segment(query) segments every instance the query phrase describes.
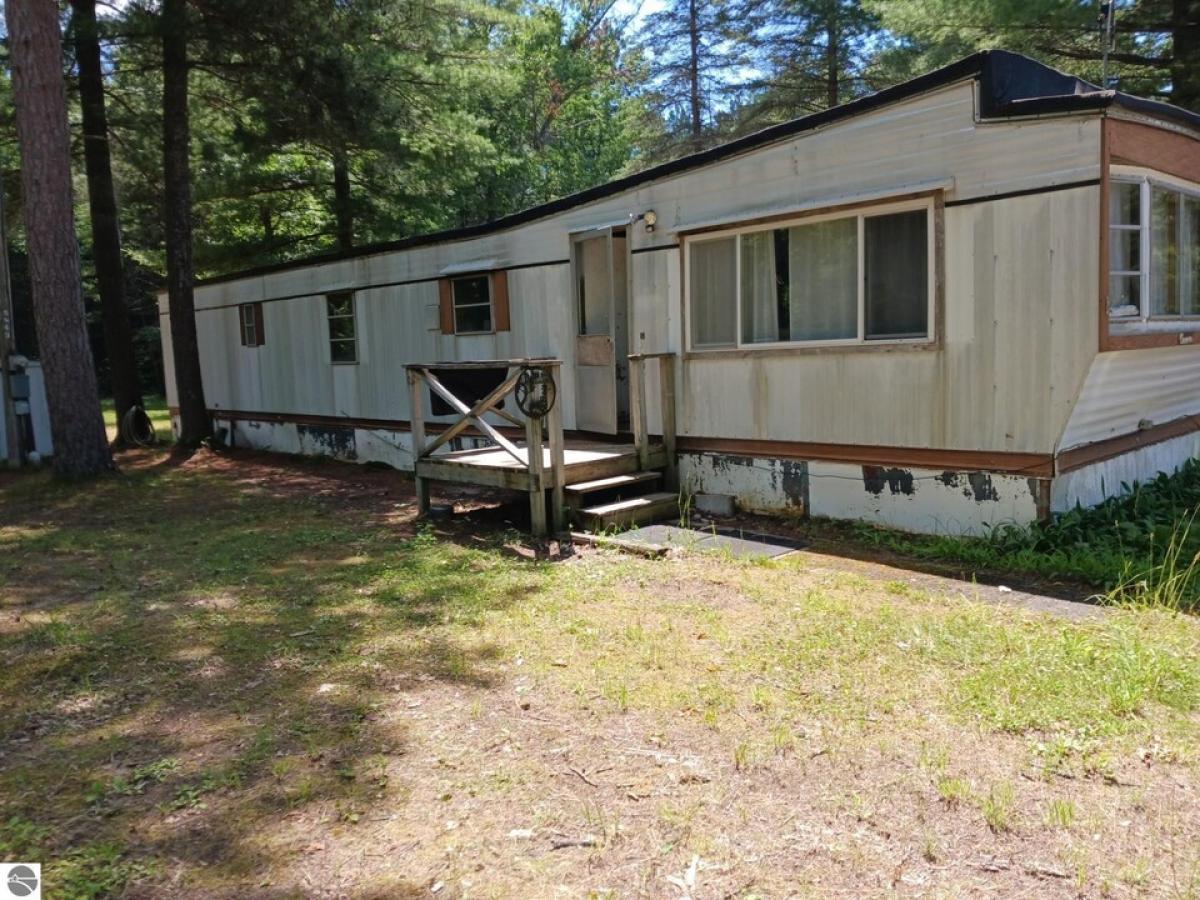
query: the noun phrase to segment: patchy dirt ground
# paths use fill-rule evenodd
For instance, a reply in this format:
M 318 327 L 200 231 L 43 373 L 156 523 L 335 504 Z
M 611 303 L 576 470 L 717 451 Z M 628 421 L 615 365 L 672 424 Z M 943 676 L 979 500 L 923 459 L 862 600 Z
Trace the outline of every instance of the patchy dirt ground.
M 250 454 L 180 458 L 149 450 L 123 456 L 124 475 L 82 487 L 53 484 L 44 474 L 0 475 L 0 821 L 0 857 L 44 862 L 49 896 L 386 897 L 1200 896 L 1200 628 L 1189 618 L 1124 609 L 1075 619 L 1018 608 L 943 577 L 810 552 L 767 564 L 691 555 L 657 562 L 590 550 L 529 546 L 517 531 L 521 509 L 484 492 L 445 493 L 454 514 L 418 524 L 409 482 L 389 470 Z

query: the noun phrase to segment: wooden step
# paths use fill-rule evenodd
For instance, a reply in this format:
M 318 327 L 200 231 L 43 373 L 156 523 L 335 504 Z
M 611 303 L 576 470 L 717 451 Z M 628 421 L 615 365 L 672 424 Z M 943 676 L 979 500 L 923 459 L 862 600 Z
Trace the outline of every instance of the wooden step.
M 665 492 L 655 492 L 607 504 L 584 508 L 582 512 L 584 523 L 589 527 L 595 529 L 636 525 L 664 519 L 677 518 L 679 514 L 678 494 Z
M 570 495 L 580 496 L 592 493 L 625 488 L 636 485 L 640 485 L 656 481 L 661 477 L 661 473 L 654 471 L 642 471 L 629 474 L 624 474 L 588 481 L 566 485 L 565 490 Z

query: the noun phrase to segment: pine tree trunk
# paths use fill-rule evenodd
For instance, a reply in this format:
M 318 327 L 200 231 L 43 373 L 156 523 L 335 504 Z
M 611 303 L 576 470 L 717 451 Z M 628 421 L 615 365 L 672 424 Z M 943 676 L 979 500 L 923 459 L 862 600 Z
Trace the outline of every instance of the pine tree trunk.
M 169 310 L 176 385 L 180 414 L 179 444 L 194 448 L 211 433 L 204 395 L 195 318 L 189 118 L 188 106 L 187 11 L 186 0 L 163 0 L 161 17 L 163 57 L 163 141 L 165 193 L 165 232 Z
M 274 242 L 275 234 L 272 211 L 270 207 L 266 202 L 259 205 L 259 217 L 263 232 L 263 243 L 269 249 Z
M 130 408 L 142 403 L 133 339 L 126 303 L 120 232 L 111 165 L 100 48 L 94 0 L 72 0 L 74 40 L 79 76 L 79 84 L 94 262 L 100 299 L 102 324 L 111 377 L 115 409 L 118 423 Z
M 1195 111 L 1200 111 L 1200 0 L 1173 0 L 1171 17 L 1173 49 L 1171 67 L 1171 99 L 1173 104 Z
M 27 246 L 34 311 L 48 402 L 56 473 L 65 476 L 94 475 L 114 468 L 100 411 L 98 389 L 89 345 L 81 291 L 79 253 L 74 221 L 69 132 L 64 81 L 61 67 L 62 47 L 56 0 L 7 0 L 6 11 L 13 95 L 20 152 Z
M 352 249 L 354 242 L 354 222 L 348 160 L 344 149 L 337 149 L 333 156 L 334 180 L 334 201 L 338 248 L 346 251 Z
M 826 24 L 826 69 L 827 107 L 832 108 L 837 106 L 840 100 L 839 91 L 839 77 L 840 73 L 839 52 L 839 46 L 840 38 L 838 24 L 837 2 L 831 2 L 828 10 Z
M 700 47 L 699 20 L 697 4 L 700 0 L 689 0 L 689 20 L 688 24 L 690 45 L 689 50 L 689 95 L 691 119 L 691 136 L 694 148 L 700 149 L 703 128 L 702 109 L 702 102 L 699 71 L 700 67 Z

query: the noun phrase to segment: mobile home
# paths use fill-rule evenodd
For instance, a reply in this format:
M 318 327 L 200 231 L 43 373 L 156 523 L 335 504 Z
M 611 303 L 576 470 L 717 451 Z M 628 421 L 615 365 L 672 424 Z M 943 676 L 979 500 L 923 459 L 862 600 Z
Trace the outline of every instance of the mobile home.
M 675 432 L 670 461 L 691 490 L 733 496 L 744 509 L 860 519 L 925 532 L 971 533 L 1001 522 L 1029 523 L 1078 504 L 1092 505 L 1130 482 L 1172 470 L 1200 447 L 1200 115 L 1094 86 L 1016 54 L 991 50 L 880 92 L 490 223 L 210 279 L 196 288 L 197 318 L 205 393 L 212 417 L 234 444 L 288 452 L 323 453 L 413 469 L 415 423 L 405 365 L 527 358 L 558 360 L 556 410 L 568 440 L 622 435 L 643 417 L 650 433 Z M 647 366 L 640 390 L 629 360 L 645 353 L 670 370 L 673 391 L 659 391 L 657 367 Z M 163 297 L 164 347 L 171 387 L 171 347 Z M 463 447 L 466 431 L 442 449 Z

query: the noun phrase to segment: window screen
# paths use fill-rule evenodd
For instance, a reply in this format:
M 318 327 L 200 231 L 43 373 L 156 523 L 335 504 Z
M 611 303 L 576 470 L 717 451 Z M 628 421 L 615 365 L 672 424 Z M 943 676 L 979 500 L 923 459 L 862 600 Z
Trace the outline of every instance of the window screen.
M 717 346 L 734 344 L 736 339 L 737 285 L 736 271 L 737 237 L 692 243 L 690 248 L 691 333 L 693 346 Z
M 930 251 L 931 205 L 899 212 L 873 215 L 868 211 L 821 218 L 777 228 L 748 228 L 726 237 L 689 241 L 689 295 L 692 347 L 752 346 L 773 344 L 924 339 L 930 335 L 931 259 Z
M 870 340 L 924 337 L 928 332 L 929 291 L 927 213 L 923 210 L 887 215 L 867 217 L 864 222 L 865 337 Z

